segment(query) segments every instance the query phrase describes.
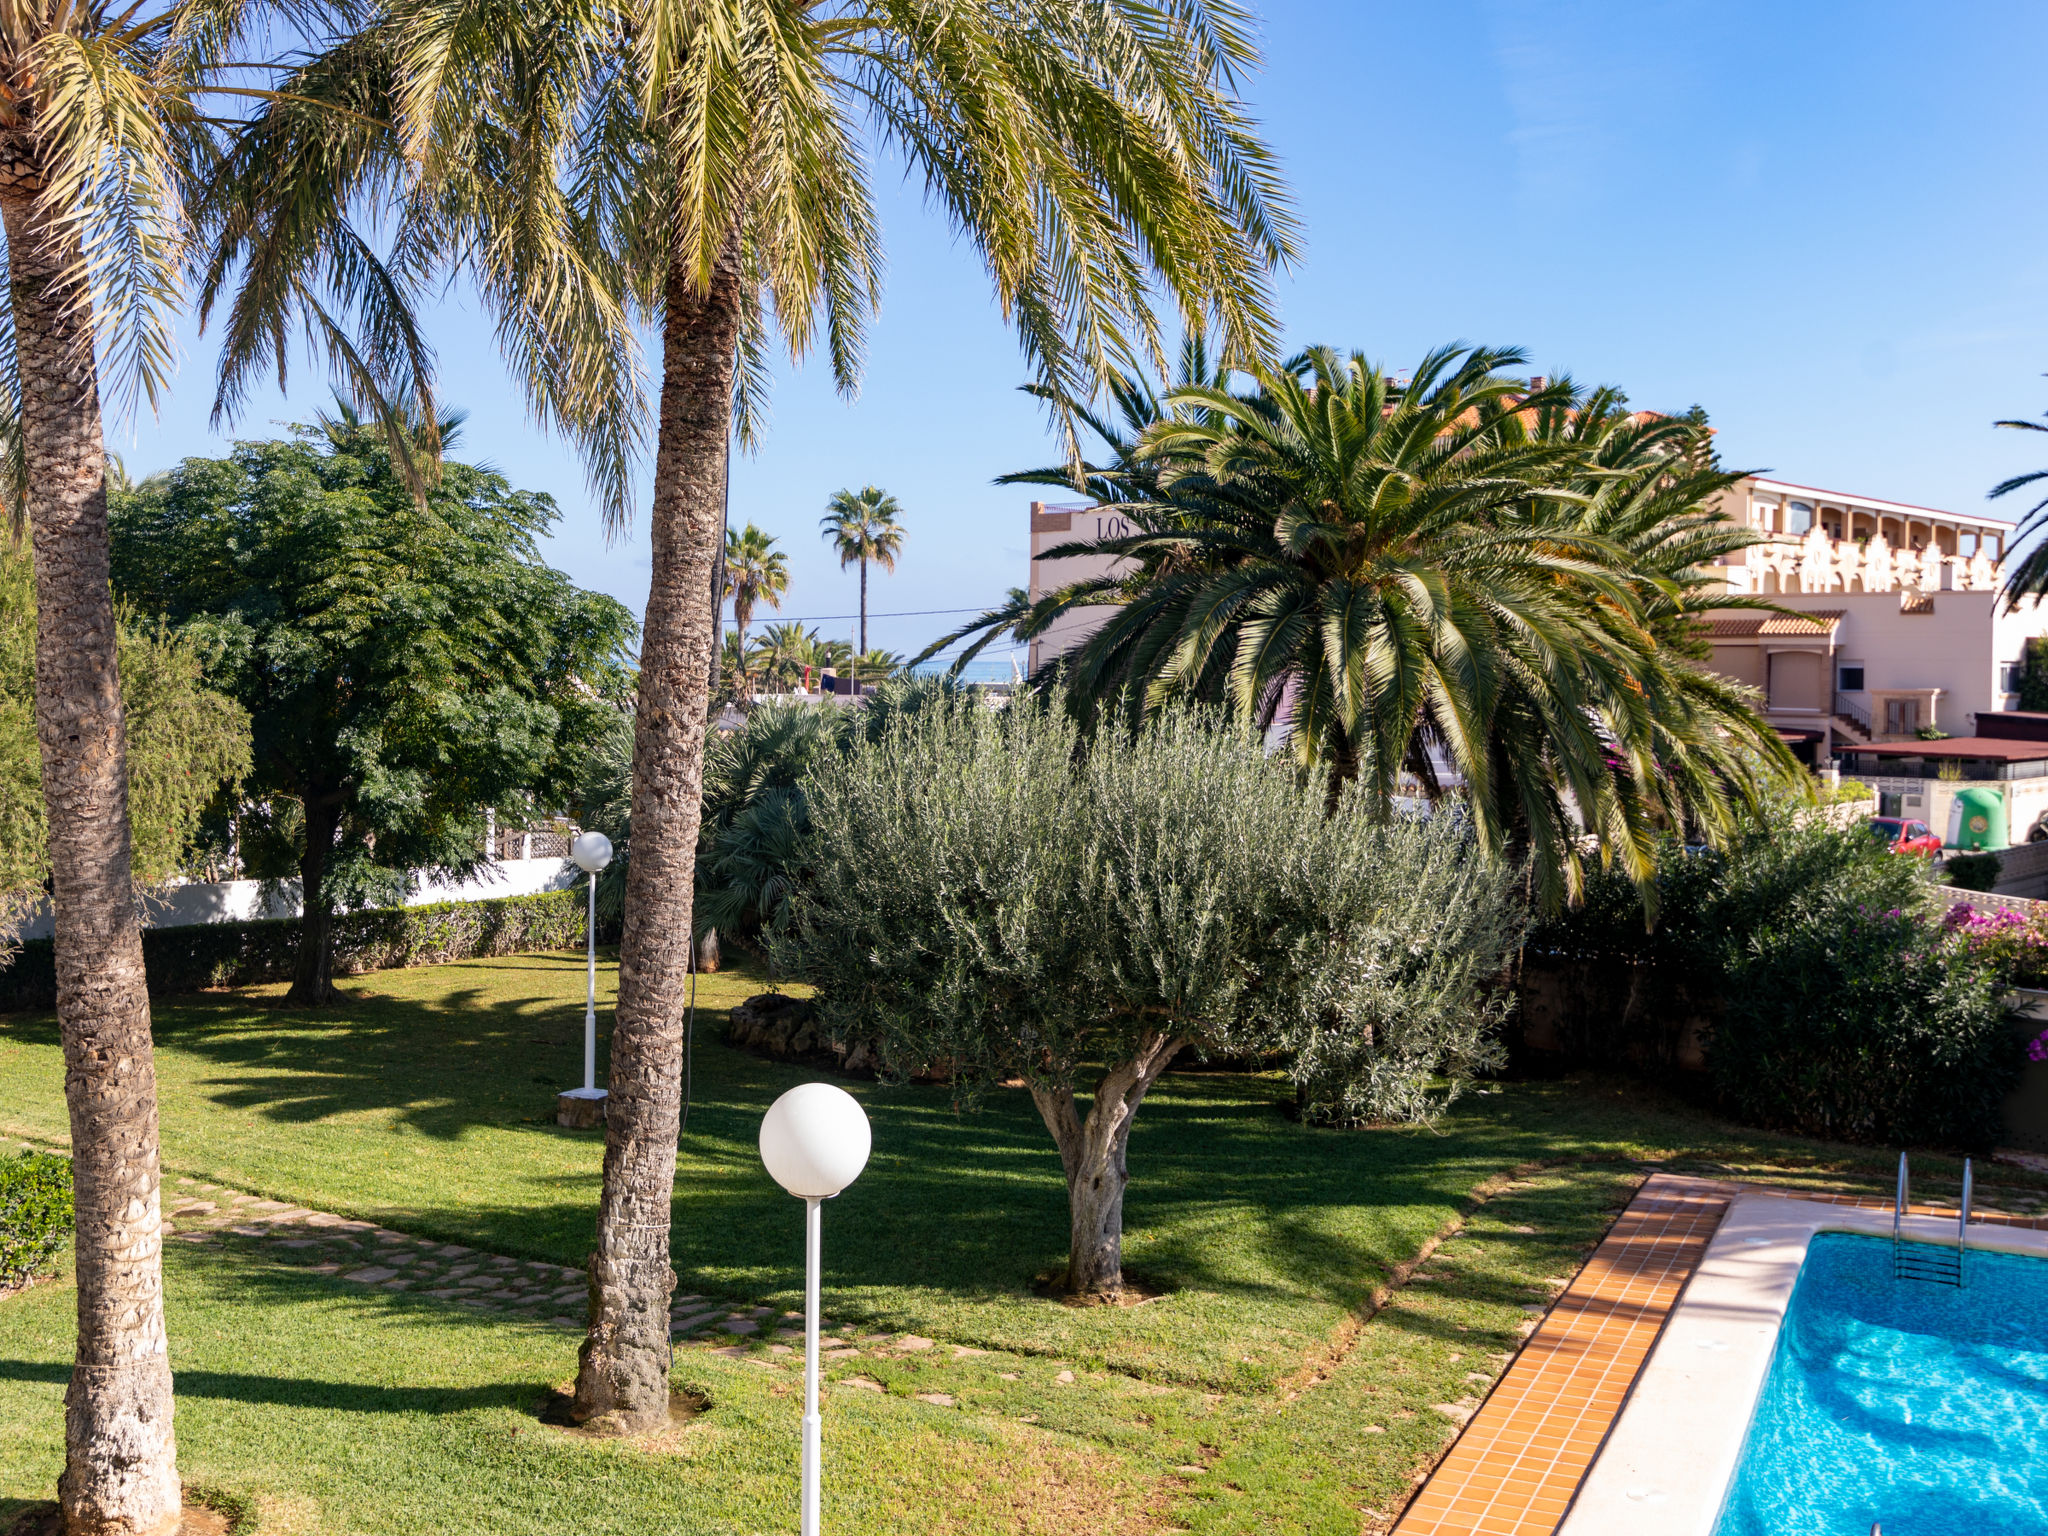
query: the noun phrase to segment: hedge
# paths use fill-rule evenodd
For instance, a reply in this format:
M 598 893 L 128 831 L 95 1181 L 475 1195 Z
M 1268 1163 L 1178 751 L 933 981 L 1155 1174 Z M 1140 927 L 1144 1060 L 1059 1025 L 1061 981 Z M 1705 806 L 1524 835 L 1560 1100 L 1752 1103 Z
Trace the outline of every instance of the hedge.
M 585 900 L 579 889 L 517 897 L 338 913 L 331 924 L 335 974 L 342 975 L 523 951 L 578 947 L 585 940 Z M 294 972 L 301 926 L 297 918 L 146 928 L 142 936 L 148 987 L 153 996 L 288 980 Z M 0 1011 L 49 1009 L 55 1006 L 55 973 L 52 940 L 24 941 L 10 966 L 0 972 Z
M 74 1222 L 70 1160 L 48 1153 L 26 1152 L 10 1162 L 0 1162 L 0 1287 L 19 1285 L 48 1267 L 72 1231 Z

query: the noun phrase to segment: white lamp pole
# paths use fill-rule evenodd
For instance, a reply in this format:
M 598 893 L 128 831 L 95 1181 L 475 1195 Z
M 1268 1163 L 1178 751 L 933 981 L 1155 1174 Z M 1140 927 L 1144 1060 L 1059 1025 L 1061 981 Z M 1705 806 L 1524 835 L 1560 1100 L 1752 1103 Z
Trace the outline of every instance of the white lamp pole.
M 805 1386 L 802 1453 L 801 1536 L 819 1536 L 821 1423 L 818 1402 L 821 1241 L 821 1203 L 845 1189 L 863 1170 L 871 1149 L 871 1130 L 859 1102 L 832 1084 L 814 1082 L 795 1087 L 778 1098 L 764 1117 L 758 1142 L 767 1172 L 788 1192 L 806 1201 Z
M 576 1127 L 592 1125 L 602 1116 L 606 1092 L 595 1085 L 596 1031 L 595 998 L 595 886 L 599 874 L 613 858 L 613 846 L 603 833 L 588 831 L 578 835 L 570 844 L 569 859 L 588 875 L 587 957 L 588 961 L 584 1049 L 584 1086 L 558 1094 L 558 1123 Z

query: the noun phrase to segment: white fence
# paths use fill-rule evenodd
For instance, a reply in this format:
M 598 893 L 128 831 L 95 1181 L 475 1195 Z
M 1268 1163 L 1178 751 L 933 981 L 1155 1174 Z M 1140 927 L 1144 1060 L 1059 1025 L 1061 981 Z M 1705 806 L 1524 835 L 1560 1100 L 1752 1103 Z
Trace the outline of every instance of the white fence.
M 300 916 L 301 907 L 294 882 L 286 882 L 281 898 L 265 904 L 261 881 L 237 880 L 225 882 L 180 884 L 144 898 L 144 927 L 165 927 Z M 560 857 L 508 858 L 484 866 L 473 878 L 457 882 L 423 879 L 406 898 L 405 906 L 520 896 L 570 887 L 582 878 L 580 871 Z M 32 916 L 21 932 L 21 938 L 49 938 L 52 933 L 52 918 L 46 904 Z

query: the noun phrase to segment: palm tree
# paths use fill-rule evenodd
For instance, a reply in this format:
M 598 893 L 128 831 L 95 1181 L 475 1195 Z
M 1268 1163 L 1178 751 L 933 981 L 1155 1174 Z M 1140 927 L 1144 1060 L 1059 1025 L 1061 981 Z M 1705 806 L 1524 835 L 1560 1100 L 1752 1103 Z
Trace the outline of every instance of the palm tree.
M 1364 359 L 1313 349 L 1289 369 L 1257 370 L 1251 395 L 1208 384 L 1173 390 L 1120 456 L 1124 484 L 1156 488 L 1120 507 L 1138 531 L 1126 538 L 1058 547 L 1047 555 L 1110 554 L 1132 563 L 1127 573 L 1072 584 L 1023 614 L 999 609 L 988 619 L 1035 634 L 1072 608 L 1109 603 L 1119 609 L 1064 666 L 1079 695 L 1144 713 L 1178 697 L 1217 701 L 1289 740 L 1301 764 L 1325 774 L 1332 808 L 1355 777 L 1384 815 L 1402 793 L 1444 794 L 1453 781 L 1492 844 L 1530 851 L 1545 899 L 1562 900 L 1579 888 L 1581 823 L 1647 885 L 1657 824 L 1725 826 L 1724 806 L 1755 782 L 1742 747 L 1782 769 L 1786 752 L 1737 691 L 1659 650 L 1656 626 L 1684 633 L 1692 620 L 1663 613 L 1705 578 L 1686 573 L 1712 540 L 1668 520 L 1726 477 L 1695 477 L 1668 491 L 1671 465 L 1642 443 L 1613 434 L 1605 447 L 1631 461 L 1611 467 L 1570 429 L 1584 403 L 1567 381 L 1537 392 L 1505 371 L 1523 361 L 1517 351 L 1447 348 L 1430 355 L 1404 385 Z
M 162 1289 L 160 1163 L 151 1022 L 132 884 L 124 721 L 109 570 L 102 385 L 120 415 L 159 400 L 174 360 L 173 316 L 182 288 L 187 199 L 197 195 L 216 140 L 209 93 L 258 94 L 239 59 L 258 31 L 256 7 L 233 3 L 112 6 L 27 0 L 0 9 L 0 201 L 9 283 L 0 311 L 0 487 L 14 531 L 32 535 L 36 594 L 35 705 L 52 872 L 59 1027 L 65 1051 L 76 1210 L 77 1358 L 66 1395 L 66 1459 L 58 1490 L 66 1531 L 161 1532 L 182 1518 Z
M 755 606 L 761 602 L 777 609 L 788 585 L 787 556 L 773 548 L 775 540 L 749 521 L 743 530 L 727 530 L 724 553 L 725 577 L 742 651 Z
M 239 214 L 225 223 L 209 272 L 255 274 L 229 323 L 250 358 L 274 364 L 285 324 L 343 275 L 379 270 L 364 230 L 306 209 L 397 210 L 384 295 L 406 296 L 455 252 L 498 319 L 512 366 L 542 419 L 575 435 L 613 525 L 631 516 L 633 471 L 646 433 L 636 340 L 644 323 L 659 339 L 647 600 L 636 720 L 634 820 L 590 1324 L 572 1414 L 596 1429 L 635 1433 L 667 1421 L 671 1208 L 692 889 L 715 618 L 712 599 L 732 432 L 754 442 L 772 335 L 799 359 L 821 333 L 839 387 L 856 387 L 882 256 L 869 183 L 876 155 L 901 155 L 979 257 L 1041 380 L 1064 401 L 1158 350 L 1160 300 L 1190 326 L 1213 325 L 1233 358 L 1270 350 L 1269 269 L 1292 254 L 1294 237 L 1273 164 L 1234 93 L 1257 54 L 1235 0 L 948 0 L 882 0 L 856 7 L 811 0 L 641 0 L 600 8 L 569 0 L 387 0 L 373 24 L 295 75 L 292 100 L 260 112 L 229 160 Z M 300 103 L 333 101 L 354 113 L 344 133 Z
M 829 498 L 827 515 L 821 520 L 821 534 L 833 547 L 843 568 L 858 561 L 860 573 L 858 652 L 867 653 L 867 571 L 870 561 L 892 572 L 905 534 L 899 523 L 901 508 L 894 497 L 871 485 L 858 492 L 842 489 Z
M 2005 553 L 2024 546 L 2027 552 L 2010 570 L 2005 582 L 2005 595 L 2008 607 L 2016 607 L 2022 597 L 2048 595 L 2048 543 L 2037 536 L 2048 523 L 2048 498 L 2043 498 L 2030 508 L 2016 530 L 2005 542 Z M 2022 473 L 2003 480 L 1989 492 L 1994 500 L 2048 481 L 2048 469 Z M 1994 423 L 1996 427 L 2048 433 L 2048 424 L 2024 419 L 2003 419 Z

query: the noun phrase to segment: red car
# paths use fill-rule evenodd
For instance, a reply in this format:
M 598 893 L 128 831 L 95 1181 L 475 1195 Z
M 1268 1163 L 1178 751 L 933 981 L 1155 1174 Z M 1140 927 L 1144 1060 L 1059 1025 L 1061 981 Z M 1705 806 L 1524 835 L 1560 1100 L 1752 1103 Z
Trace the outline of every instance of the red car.
M 1868 823 L 1873 835 L 1888 844 L 1891 852 L 1935 856 L 1941 852 L 1943 840 L 1921 821 L 1894 817 L 1872 817 Z

